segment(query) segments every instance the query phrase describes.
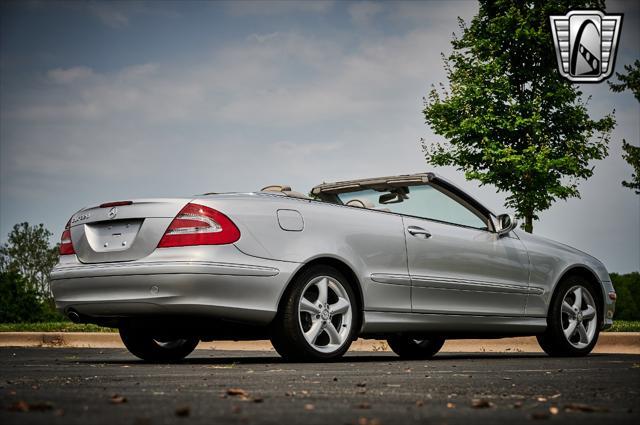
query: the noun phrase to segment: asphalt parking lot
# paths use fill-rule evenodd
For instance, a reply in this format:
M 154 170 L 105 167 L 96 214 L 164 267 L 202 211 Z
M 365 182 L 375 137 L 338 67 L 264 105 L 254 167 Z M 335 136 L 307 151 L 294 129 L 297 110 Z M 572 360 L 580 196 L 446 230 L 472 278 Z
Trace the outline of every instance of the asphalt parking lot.
M 1 424 L 154 424 L 177 423 L 228 424 L 424 424 L 553 422 L 589 424 L 616 423 L 640 423 L 640 355 L 597 355 L 576 359 L 556 359 L 537 354 L 465 354 L 443 353 L 428 361 L 402 361 L 388 353 L 362 352 L 350 353 L 339 362 L 303 364 L 284 362 L 272 352 L 247 352 L 198 350 L 183 363 L 171 365 L 143 364 L 121 349 L 1 348 L 0 353 Z

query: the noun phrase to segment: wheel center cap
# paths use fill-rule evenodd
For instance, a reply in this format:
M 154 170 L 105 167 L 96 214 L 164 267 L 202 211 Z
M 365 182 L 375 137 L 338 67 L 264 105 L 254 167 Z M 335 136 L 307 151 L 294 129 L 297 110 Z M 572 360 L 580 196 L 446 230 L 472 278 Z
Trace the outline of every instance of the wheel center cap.
M 581 322 L 583 320 L 583 316 L 582 312 L 578 312 L 576 318 L 578 322 Z
M 322 320 L 328 320 L 330 315 L 329 311 L 326 309 L 325 309 L 321 312 L 320 316 L 321 315 Z

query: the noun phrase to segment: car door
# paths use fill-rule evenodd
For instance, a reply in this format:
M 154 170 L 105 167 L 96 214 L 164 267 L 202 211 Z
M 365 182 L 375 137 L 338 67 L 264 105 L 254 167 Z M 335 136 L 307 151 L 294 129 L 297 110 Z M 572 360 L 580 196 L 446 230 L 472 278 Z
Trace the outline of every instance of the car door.
M 490 218 L 483 216 L 450 192 L 435 185 L 413 186 L 402 208 L 406 240 L 408 265 L 412 288 L 412 311 L 423 313 L 516 316 L 524 314 L 528 292 L 529 262 L 525 247 L 514 233 L 501 237 L 491 230 Z

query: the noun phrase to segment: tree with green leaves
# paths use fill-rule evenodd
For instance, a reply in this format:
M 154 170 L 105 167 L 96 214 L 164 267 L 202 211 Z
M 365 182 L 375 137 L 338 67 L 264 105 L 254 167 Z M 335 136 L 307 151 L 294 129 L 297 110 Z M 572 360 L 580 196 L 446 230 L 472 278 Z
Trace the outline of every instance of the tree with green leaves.
M 538 1 L 518 2 L 503 0 L 481 0 L 478 13 L 468 25 L 460 19 L 461 36 L 452 40 L 453 53 L 443 58 L 450 87 L 433 88 L 425 99 L 424 117 L 435 133 L 448 139 L 445 143 L 422 143 L 427 163 L 438 166 L 453 166 L 464 172 L 466 178 L 493 185 L 500 191 L 508 192 L 506 206 L 515 209 L 517 216 L 524 219 L 524 230 L 531 232 L 538 213 L 547 209 L 557 200 L 580 196 L 578 182 L 593 175 L 592 161 L 606 158 L 611 131 L 616 124 L 612 113 L 598 119 L 591 119 L 579 88 L 559 75 L 548 15 L 563 14 L 574 8 L 604 8 L 604 1 Z
M 619 82 L 610 82 L 609 85 L 612 91 L 617 92 L 622 92 L 629 89 L 634 95 L 636 99 L 640 102 L 640 60 L 636 60 L 633 65 L 624 65 L 625 73 L 616 73 Z M 634 190 L 636 194 L 640 194 L 640 146 L 637 147 L 630 144 L 623 139 L 623 148 L 624 152 L 623 157 L 634 169 L 634 173 L 631 181 L 623 181 L 622 185 Z
M 636 99 L 640 102 L 640 60 L 635 60 L 634 65 L 625 65 L 624 68 L 627 74 L 616 73 L 616 76 L 619 82 L 609 82 L 609 86 L 613 92 L 622 92 L 629 89 L 634 95 Z
M 58 247 L 49 247 L 49 240 L 53 234 L 42 225 L 32 226 L 24 222 L 15 225 L 9 234 L 7 242 L 0 246 L 0 273 L 17 273 L 22 277 L 27 286 L 26 290 L 35 292 L 44 298 L 50 298 L 49 277 L 51 271 L 58 260 Z
M 35 289 L 30 288 L 28 284 L 20 274 L 14 271 L 6 272 L 0 272 L 0 323 L 33 322 L 65 319 L 57 312 L 51 300 L 42 298 Z

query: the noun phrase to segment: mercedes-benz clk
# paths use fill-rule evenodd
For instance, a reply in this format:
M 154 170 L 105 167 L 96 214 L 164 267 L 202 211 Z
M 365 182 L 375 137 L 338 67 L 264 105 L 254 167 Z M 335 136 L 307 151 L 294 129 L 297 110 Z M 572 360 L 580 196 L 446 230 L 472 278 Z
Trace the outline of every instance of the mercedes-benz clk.
M 544 351 L 553 356 L 582 356 L 592 351 L 601 330 L 611 326 L 616 296 L 607 271 L 599 260 L 566 245 L 520 231 L 509 214 L 497 215 L 467 194 L 433 172 L 320 184 L 307 197 L 284 186 L 270 186 L 253 193 L 207 194 L 182 198 L 126 200 L 84 208 L 72 216 L 62 234 L 59 262 L 50 277 L 57 308 L 74 321 L 118 328 L 123 342 L 131 353 L 147 361 L 175 362 L 189 355 L 200 341 L 270 339 L 278 353 L 290 360 L 325 360 L 342 356 L 355 338 L 387 339 L 390 348 L 402 358 L 425 359 L 437 353 L 447 338 L 488 338 L 535 335 Z

